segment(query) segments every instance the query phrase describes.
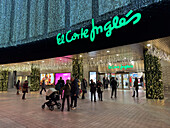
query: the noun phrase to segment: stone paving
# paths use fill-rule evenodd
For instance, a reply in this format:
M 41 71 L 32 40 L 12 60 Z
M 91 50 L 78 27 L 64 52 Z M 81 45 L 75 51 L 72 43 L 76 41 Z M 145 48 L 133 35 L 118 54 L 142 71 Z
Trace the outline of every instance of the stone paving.
M 133 98 L 130 90 L 118 90 L 118 95 L 117 99 L 113 98 L 112 100 L 110 97 L 110 89 L 104 91 L 104 101 L 90 102 L 90 94 L 86 94 L 86 100 L 78 99 L 78 106 L 76 110 L 72 110 L 68 113 L 65 108 L 64 112 L 62 112 L 56 108 L 53 112 L 46 108 L 42 111 L 41 106 L 45 101 L 45 92 L 43 95 L 39 95 L 39 92 L 29 92 L 26 96 L 26 100 L 22 100 L 20 95 L 15 95 L 16 91 L 13 89 L 6 92 L 0 92 L 0 128 L 105 128 L 165 128 L 170 128 L 170 96 L 168 93 L 164 100 L 149 100 L 145 98 L 145 91 L 140 90 L 138 98 Z

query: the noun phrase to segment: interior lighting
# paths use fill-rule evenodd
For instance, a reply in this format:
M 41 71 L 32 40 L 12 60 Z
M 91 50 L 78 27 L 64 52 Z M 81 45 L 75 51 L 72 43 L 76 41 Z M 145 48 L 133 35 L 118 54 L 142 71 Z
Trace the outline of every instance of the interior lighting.
M 44 63 L 44 61 L 41 62 Z
M 93 59 L 92 57 L 91 59 Z
M 79 56 L 82 57 L 82 55 Z
M 131 61 L 131 64 L 134 65 L 134 61 Z
M 147 44 L 148 47 L 152 46 L 150 45 L 152 44 Z
M 107 51 L 108 54 L 110 51 Z
M 116 54 L 116 56 L 119 56 L 119 54 Z

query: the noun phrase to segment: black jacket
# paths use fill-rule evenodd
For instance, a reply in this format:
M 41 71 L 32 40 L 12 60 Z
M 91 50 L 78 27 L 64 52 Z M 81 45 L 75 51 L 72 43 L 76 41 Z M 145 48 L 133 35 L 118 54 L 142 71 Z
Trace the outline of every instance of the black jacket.
M 64 87 L 64 83 L 65 85 L 64 80 L 58 80 L 58 85 L 59 83 L 61 88 Z
M 112 87 L 113 88 L 117 88 L 117 81 L 114 79 L 112 79 L 110 83 L 110 84 Z
M 96 87 L 94 83 L 91 83 L 90 86 L 90 92 L 95 93 L 96 91 Z
M 71 85 L 67 84 L 62 88 L 64 91 L 64 95 L 66 96 L 70 95 L 70 90 L 71 92 L 70 86 Z
M 78 83 L 76 82 L 78 82 L 76 78 L 71 84 L 71 95 L 74 96 L 72 95 L 77 94 L 78 96 Z

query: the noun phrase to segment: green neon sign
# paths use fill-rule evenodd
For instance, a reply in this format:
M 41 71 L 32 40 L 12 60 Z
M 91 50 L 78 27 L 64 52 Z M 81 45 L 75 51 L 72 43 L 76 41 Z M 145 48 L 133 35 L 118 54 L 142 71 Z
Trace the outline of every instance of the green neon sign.
M 127 65 L 123 66 L 121 63 L 121 66 L 117 66 L 111 65 L 113 66 L 108 65 L 108 69 L 121 69 L 119 70 L 125 69 L 125 70 L 129 68 L 133 68 L 133 65 Z
M 131 10 L 125 15 L 126 16 L 119 19 L 119 18 L 120 17 L 116 16 L 111 20 L 113 21 L 109 21 L 103 26 L 95 26 L 94 19 L 92 19 L 92 28 L 91 30 L 87 29 L 81 28 L 81 33 L 73 33 L 71 37 L 72 38 L 68 38 L 68 35 L 71 34 L 72 31 L 70 29 L 66 34 L 62 34 L 60 33 L 56 36 L 57 44 L 60 45 L 65 43 L 65 42 L 69 43 L 75 40 L 86 38 L 90 38 L 90 40 L 92 43 L 95 39 L 96 35 L 100 34 L 101 33 L 106 32 L 106 37 L 110 37 L 112 35 L 112 31 L 115 29 L 118 29 L 129 24 L 132 20 L 133 21 L 133 25 L 137 24 L 140 20 L 141 18 L 141 14 L 139 13 L 137 13 L 133 15 L 129 18 L 129 17 L 133 12 L 133 10 Z M 126 19 L 127 17 L 128 19 L 128 20 Z

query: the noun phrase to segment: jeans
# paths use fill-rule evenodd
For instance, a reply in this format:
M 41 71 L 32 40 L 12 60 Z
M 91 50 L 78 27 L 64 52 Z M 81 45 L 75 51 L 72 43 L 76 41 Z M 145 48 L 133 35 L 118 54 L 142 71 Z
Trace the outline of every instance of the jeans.
M 23 99 L 25 99 L 25 93 L 27 92 L 23 92 L 22 100 Z
M 64 95 L 62 105 L 62 109 L 61 109 L 63 112 L 64 108 L 65 100 L 67 97 L 67 110 L 70 111 L 69 102 L 69 95 L 65 96 L 67 95 Z
M 92 100 L 93 94 L 94 96 L 94 100 L 96 103 L 96 92 L 91 92 L 91 102 Z
M 42 93 L 43 89 L 46 93 L 46 89 L 44 88 L 42 88 L 40 92 L 41 95 Z
M 85 99 L 85 91 L 83 91 L 82 94 L 82 99 Z
M 114 90 L 115 92 L 115 99 L 117 96 L 116 97 L 117 92 L 117 88 L 112 88 L 111 98 L 113 95 Z
M 75 96 L 71 96 L 71 107 L 73 107 L 73 100 L 74 102 L 74 107 L 77 107 L 77 95 Z
M 102 100 L 102 92 L 99 92 L 98 94 L 99 100 L 103 101 Z

